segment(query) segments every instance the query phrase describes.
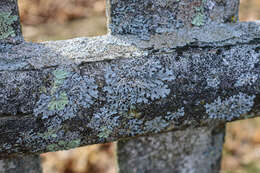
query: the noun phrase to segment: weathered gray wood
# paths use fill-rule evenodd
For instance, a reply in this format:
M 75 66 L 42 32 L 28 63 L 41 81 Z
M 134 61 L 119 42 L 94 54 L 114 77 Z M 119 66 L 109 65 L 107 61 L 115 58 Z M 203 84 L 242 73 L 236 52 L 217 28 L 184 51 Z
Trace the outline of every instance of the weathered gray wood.
M 111 35 L 93 38 L 80 38 L 64 41 L 37 43 L 6 41 L 16 37 L 9 34 L 7 38 L 1 41 L 0 52 L 0 155 L 5 156 L 15 153 L 39 153 L 74 148 L 80 146 L 157 133 L 175 130 L 184 130 L 189 128 L 206 127 L 212 124 L 213 120 L 223 122 L 251 117 L 259 116 L 259 56 L 260 24 L 255 22 L 232 24 L 228 22 L 236 18 L 236 11 L 229 14 L 223 10 L 239 4 L 235 1 L 221 1 L 216 1 L 216 14 L 212 16 L 206 10 L 202 21 L 200 8 L 189 12 L 194 6 L 188 7 L 188 1 L 178 1 L 183 4 L 183 10 L 196 15 L 189 21 L 191 25 L 181 22 L 175 29 L 176 23 L 151 28 L 149 24 L 163 19 L 138 23 L 138 27 L 144 23 L 143 35 L 125 25 L 122 32 L 116 21 L 110 23 Z M 173 3 L 173 1 L 155 1 L 163 4 L 167 2 Z M 114 7 L 110 6 L 110 14 L 117 15 L 111 12 Z M 132 19 L 140 19 L 133 15 Z M 179 21 L 187 14 L 183 14 Z M 117 1 L 122 3 L 128 1 Z
M 211 37 L 207 42 L 200 40 L 189 43 L 180 42 L 176 39 L 174 43 L 181 46 L 166 44 L 171 39 L 176 38 L 175 32 L 168 34 L 169 40 L 158 42 L 163 35 L 155 36 L 149 41 L 142 41 L 135 36 L 114 36 L 110 35 L 94 38 L 79 38 L 72 40 L 41 43 L 22 43 L 18 45 L 2 44 L 0 71 L 1 85 L 0 96 L 1 128 L 0 153 L 12 153 L 19 152 L 30 153 L 52 151 L 91 144 L 112 141 L 127 137 L 136 136 L 186 128 L 190 126 L 202 126 L 212 119 L 220 119 L 224 122 L 243 118 L 247 115 L 258 116 L 259 74 L 259 23 L 242 23 L 235 25 L 221 25 L 223 33 L 231 28 L 240 36 L 228 36 L 216 41 Z M 194 39 L 200 34 L 193 34 Z M 198 33 L 198 29 L 190 32 Z M 208 26 L 203 31 L 208 30 Z
M 223 122 L 215 121 L 202 128 L 189 128 L 182 131 L 166 133 L 148 137 L 138 138 L 131 138 L 127 140 L 118 140 L 118 154 L 119 172 L 124 173 L 158 173 L 156 172 L 170 173 L 174 172 L 179 173 L 183 172 L 196 173 L 210 173 L 219 172 L 222 151 L 222 147 L 225 131 L 223 128 Z M 176 34 L 177 38 L 187 43 L 191 39 L 188 34 L 183 34 L 183 31 L 189 32 L 192 28 L 210 25 L 215 27 L 221 24 L 235 22 L 238 18 L 238 12 L 239 0 L 234 0 L 222 1 L 200 0 L 186 1 L 188 0 L 176 1 L 172 1 L 142 0 L 137 3 L 133 0 L 121 1 L 111 0 L 110 9 L 110 22 L 109 27 L 112 34 L 123 34 L 130 33 L 136 35 L 145 40 L 150 40 L 151 36 L 155 34 L 177 30 L 178 34 Z M 236 35 L 235 30 L 230 30 L 229 34 L 222 32 L 222 29 L 214 28 L 216 29 L 208 28 L 206 32 L 199 31 L 198 38 L 202 35 L 206 40 L 213 37 L 219 39 L 224 35 L 221 34 L 227 35 L 231 38 L 233 34 Z M 211 79 L 207 78 L 207 83 L 212 88 L 218 89 L 218 77 L 213 75 Z M 234 109 L 229 106 L 227 115 L 238 114 L 231 111 L 239 107 L 234 106 Z M 213 106 L 214 112 L 217 107 L 223 109 L 223 103 Z M 221 109 L 221 113 L 215 111 L 214 116 L 225 116 Z M 213 54 L 208 54 L 206 59 L 212 59 L 217 52 Z M 196 54 L 196 48 L 189 54 L 193 58 L 192 54 Z M 219 67 L 213 69 L 213 74 L 217 73 Z M 182 59 L 183 55 L 181 51 L 179 58 Z M 194 112 L 199 113 L 199 112 L 193 106 Z M 202 111 L 200 117 L 205 115 Z M 217 30 L 216 34 L 211 33 Z M 216 136 L 215 130 L 218 132 Z M 204 64 L 204 61 L 199 62 Z
M 200 27 L 184 28 L 174 31 L 170 30 L 162 33 L 154 33 L 149 36 L 149 40 L 145 40 L 137 35 L 110 35 L 92 38 L 79 38 L 71 40 L 40 43 L 29 43 L 23 42 L 19 44 L 2 43 L 0 49 L 0 121 L 0 153 L 6 155 L 19 152 L 26 153 L 37 153 L 67 149 L 90 144 L 107 142 L 129 137 L 146 135 L 198 126 L 205 126 L 213 119 L 219 119 L 223 122 L 246 118 L 246 115 L 259 116 L 259 50 L 260 28 L 258 23 L 221 24 L 217 25 L 211 23 Z
M 165 173 L 190 173 L 194 172 L 199 173 L 218 173 L 220 169 L 220 165 L 222 150 L 222 145 L 224 141 L 225 126 L 215 127 L 220 124 L 216 122 L 212 122 L 211 126 L 208 126 L 196 128 L 188 128 L 184 130 L 172 132 L 146 137 L 133 138 L 129 140 L 125 140 L 118 142 L 117 149 L 119 172 L 128 173 L 156 173 L 160 172 Z
M 41 173 L 42 171 L 40 164 L 40 157 L 37 155 L 14 155 L 16 156 L 11 156 L 7 158 L 0 158 L 0 173 Z
M 7 44 L 11 45 L 15 45 L 21 43 L 23 39 L 21 32 L 17 2 L 17 0 L 1 0 L 0 3 L 0 52 L 4 51 L 3 45 Z M 21 155 L 17 154 L 9 156 L 5 156 L 4 154 L 0 154 L 0 173 L 40 173 L 42 172 L 40 164 L 40 155 Z M 2 90 L 2 79 L 3 81 L 2 75 L 0 78 L 0 90 Z M 3 110 L 1 101 L 0 111 L 1 118 Z M 0 100 L 2 101 L 3 97 L 2 92 L 0 92 Z M 0 62 L 1 66 L 4 61 L 1 58 Z M 8 129 L 10 127 L 2 126 L 0 127 Z M 15 66 L 15 64 L 10 63 L 9 66 Z M 8 143 L 5 147 L 9 148 L 10 146 Z M 0 133 L 0 136 L 2 136 L 2 133 Z

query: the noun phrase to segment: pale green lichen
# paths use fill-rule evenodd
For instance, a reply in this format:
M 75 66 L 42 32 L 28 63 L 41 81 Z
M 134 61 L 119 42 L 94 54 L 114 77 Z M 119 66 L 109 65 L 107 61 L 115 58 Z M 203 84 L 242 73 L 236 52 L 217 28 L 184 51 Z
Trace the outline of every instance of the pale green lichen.
M 53 86 L 51 90 L 51 94 L 52 94 L 63 84 L 65 79 L 69 76 L 70 73 L 62 69 L 58 69 L 52 72 L 54 73 L 52 73 L 54 76 L 54 82 Z
M 57 80 L 61 80 L 62 81 L 68 77 L 69 74 L 70 73 L 62 69 L 58 69 L 54 71 L 52 72 L 54 73 L 52 73 L 55 77 Z
M 18 18 L 19 17 L 15 15 L 11 15 L 11 13 L 5 12 L 0 12 L 0 39 L 4 39 L 9 37 L 12 36 L 10 37 L 14 37 L 16 36 L 15 31 L 12 25 Z
M 109 128 L 105 126 L 104 126 L 100 128 L 100 131 L 97 136 L 100 138 L 105 138 L 110 137 L 108 136 L 112 133 L 112 129 Z
M 65 107 L 69 102 L 67 95 L 65 92 L 61 92 L 61 94 L 57 97 L 59 98 L 55 98 L 52 100 L 51 101 L 48 106 L 48 109 L 52 111 L 57 110 L 59 111 L 64 109 Z
M 195 7 L 196 13 L 196 15 L 193 19 L 191 23 L 196 26 L 203 26 L 205 23 L 205 19 L 204 10 L 203 6 L 199 6 L 201 7 Z M 203 0 L 203 4 L 205 3 Z
M 75 148 L 80 146 L 80 144 L 81 140 L 79 139 L 75 139 L 77 140 L 68 141 L 70 142 L 64 141 L 62 140 L 57 143 L 59 144 L 51 144 L 46 147 L 47 150 L 50 151 L 56 151 L 62 149 L 70 149 Z
M 49 145 L 45 148 L 49 151 L 55 151 L 59 149 L 57 148 L 59 148 L 57 144 L 51 144 Z
M 204 17 L 203 13 L 200 12 L 198 13 L 197 13 L 195 17 L 193 19 L 191 23 L 196 26 L 203 26 L 205 23 L 205 18 L 204 20 L 205 16 Z
M 56 138 L 57 137 L 56 130 L 49 128 L 48 128 L 47 132 L 43 133 L 38 133 L 38 136 L 46 140 L 50 138 Z
M 69 102 L 68 97 L 66 92 L 61 92 L 59 96 L 58 97 L 54 97 L 48 105 L 48 109 L 52 111 L 57 110 L 63 110 L 65 107 Z M 53 86 L 51 90 L 51 94 L 54 94 L 57 90 L 64 82 L 65 79 L 69 76 L 69 72 L 66 71 L 62 69 L 58 69 L 54 71 L 53 72 L 54 78 L 54 82 Z

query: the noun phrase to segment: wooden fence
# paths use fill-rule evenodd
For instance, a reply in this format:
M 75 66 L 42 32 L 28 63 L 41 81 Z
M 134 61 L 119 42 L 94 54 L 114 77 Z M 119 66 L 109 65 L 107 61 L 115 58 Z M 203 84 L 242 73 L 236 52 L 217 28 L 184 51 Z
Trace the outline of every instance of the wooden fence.
M 238 22 L 239 0 L 107 0 L 107 13 L 109 33 L 105 36 L 38 43 L 25 42 L 22 36 L 16 0 L 0 0 L 0 168 L 0 172 L 13 173 L 37 173 L 41 171 L 38 155 L 42 153 L 68 149 L 88 145 L 113 141 L 118 141 L 118 171 L 122 173 L 174 173 L 185 172 L 206 173 L 219 171 L 226 122 L 259 116 L 260 82 L 260 24 L 256 22 Z

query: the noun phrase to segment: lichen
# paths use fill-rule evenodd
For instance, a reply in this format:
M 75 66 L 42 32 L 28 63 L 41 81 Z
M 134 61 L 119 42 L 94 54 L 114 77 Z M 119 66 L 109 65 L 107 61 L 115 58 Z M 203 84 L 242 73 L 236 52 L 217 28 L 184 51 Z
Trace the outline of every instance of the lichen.
M 81 107 L 86 108 L 90 108 L 90 107 L 98 97 L 98 86 L 93 78 L 87 75 L 82 75 L 82 76 L 76 73 L 74 73 L 71 77 L 67 79 L 64 85 L 64 90 L 68 90 L 68 92 L 67 93 L 71 103 L 75 103 Z
M 50 139 L 51 138 L 56 138 L 57 137 L 56 130 L 51 128 L 48 128 L 47 132 L 42 133 L 38 133 L 37 135 L 42 138 L 46 140 Z
M 204 20 L 205 16 L 204 17 L 203 13 L 200 12 L 198 13 L 197 13 L 195 17 L 193 19 L 191 23 L 196 26 L 203 26 L 205 23 L 205 18 Z
M 37 90 L 43 85 L 42 76 L 43 78 L 43 73 L 38 71 L 19 71 L 21 70 L 13 71 L 5 71 L 5 70 L 0 72 L 0 114 L 10 115 L 14 116 L 24 114 L 24 115 L 28 115 L 32 113 L 39 94 Z
M 67 95 L 65 92 L 63 92 L 58 96 L 59 97 L 52 100 L 51 101 L 48 106 L 49 110 L 52 111 L 56 111 L 54 110 L 60 111 L 64 109 L 65 107 L 69 102 Z
M 166 114 L 165 119 L 169 121 L 173 120 L 177 120 L 185 115 L 184 108 L 184 107 L 181 108 L 177 110 L 177 111 L 173 113 L 174 112 L 167 112 L 167 116 Z
M 123 123 L 121 125 L 127 130 L 123 130 L 119 131 L 119 134 L 122 135 L 129 135 L 129 134 L 133 136 L 137 134 L 139 134 L 143 133 L 142 126 L 143 128 L 143 123 L 144 121 L 142 117 L 142 113 L 137 110 L 135 106 L 132 105 L 127 113 L 121 116 L 122 117 L 121 120 Z
M 69 141 L 64 141 L 62 140 L 57 143 L 59 144 L 50 144 L 46 146 L 46 149 L 49 151 L 55 151 L 63 149 L 66 149 L 64 150 L 69 149 L 75 148 L 79 146 L 80 146 L 80 144 L 81 140 L 79 139 L 75 140 L 74 140 L 67 142 Z
M 240 87 L 246 85 L 253 85 L 256 81 L 258 78 L 258 74 L 247 72 L 249 73 L 241 74 L 235 84 L 235 87 Z
M 126 133 L 128 133 L 134 136 L 134 135 L 139 134 L 141 134 L 143 132 L 142 129 L 143 120 L 142 119 L 132 118 L 134 119 L 129 119 L 127 122 L 126 129 L 130 130 Z
M 139 119 L 142 114 L 136 110 L 134 105 L 141 103 L 148 103 L 148 99 L 153 100 L 166 97 L 170 92 L 170 90 L 165 82 L 175 80 L 175 76 L 172 70 L 161 65 L 159 61 L 154 59 L 142 59 L 136 59 L 126 60 L 120 66 L 113 64 L 105 69 L 105 78 L 106 84 L 103 89 L 106 94 L 106 98 L 107 104 L 103 107 L 96 113 L 94 115 L 90 121 L 89 127 L 98 131 L 98 136 L 101 138 L 106 138 L 110 136 L 113 132 L 116 127 L 119 126 L 118 121 L 119 115 L 128 122 L 125 124 L 121 124 L 121 126 L 127 126 L 126 129 L 129 129 L 130 134 L 141 133 L 140 126 L 144 121 Z M 129 132 L 118 132 L 125 134 Z
M 231 120 L 234 118 L 239 117 L 244 114 L 248 113 L 250 111 L 254 104 L 254 101 L 255 95 L 251 96 L 248 95 L 243 93 L 239 93 L 238 95 L 235 95 L 225 99 L 226 100 L 221 100 L 221 98 L 219 97 L 213 102 L 205 105 L 206 112 L 209 116 L 209 118 L 218 119 L 222 119 Z
M 114 65 L 107 67 L 105 77 L 106 83 L 107 85 L 103 88 L 107 96 L 107 100 L 112 109 L 122 111 L 128 111 L 131 105 L 134 105 L 138 103 L 148 103 L 148 99 L 153 100 L 151 101 L 161 98 L 165 98 L 170 92 L 170 90 L 165 82 L 172 81 L 176 78 L 171 69 L 162 66 L 158 60 L 151 58 L 147 59 L 136 59 L 128 60 L 121 63 L 124 65 Z
M 220 83 L 220 80 L 218 76 L 210 76 L 205 80 L 207 81 L 207 85 L 208 87 L 217 88 Z
M 118 120 L 119 116 L 112 116 L 117 113 L 114 111 L 108 108 L 104 107 L 100 109 L 100 112 L 96 113 L 95 113 L 90 122 L 88 125 L 88 127 L 89 127 L 96 130 L 98 133 L 98 135 L 97 136 L 101 138 L 105 138 L 109 137 L 112 132 L 113 132 L 114 128 L 118 126 L 119 124 Z
M 90 105 L 94 104 L 94 99 L 98 99 L 98 87 L 95 83 L 94 79 L 86 75 L 82 75 L 82 76 L 77 73 L 63 69 L 57 69 L 51 73 L 54 75 L 53 84 L 50 88 L 46 89 L 46 92 L 41 93 L 40 98 L 36 105 L 34 112 L 36 116 L 40 116 L 42 119 L 46 119 L 54 115 L 58 115 L 59 119 L 55 119 L 56 122 L 61 121 L 69 119 L 76 116 L 76 113 L 78 110 L 83 108 L 86 109 L 90 108 Z
M 16 20 L 17 22 L 18 16 L 14 15 L 11 15 L 11 13 L 5 12 L 0 12 L 0 40 L 3 39 L 7 38 L 11 36 L 11 37 L 15 37 L 16 36 L 15 31 L 12 25 L 13 25 L 13 24 Z
M 52 88 L 51 91 L 52 94 L 55 93 L 56 90 L 63 84 L 65 79 L 68 77 L 69 74 L 70 73 L 65 70 L 61 69 L 58 69 L 52 72 L 52 73 L 54 76 L 54 83 Z
M 143 128 L 147 131 L 152 132 L 159 132 L 164 129 L 169 125 L 169 122 L 165 121 L 167 120 L 162 119 L 161 115 L 160 117 L 157 117 L 149 121 L 146 121 L 145 124 L 145 128 Z

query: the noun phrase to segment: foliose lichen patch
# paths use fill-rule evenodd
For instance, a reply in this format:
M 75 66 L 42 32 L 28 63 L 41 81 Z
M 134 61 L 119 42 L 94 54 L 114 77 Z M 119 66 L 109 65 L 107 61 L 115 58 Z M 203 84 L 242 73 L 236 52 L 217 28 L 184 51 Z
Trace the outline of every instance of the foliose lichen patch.
M 134 105 L 142 103 L 145 104 L 149 102 L 149 100 L 155 101 L 157 99 L 164 98 L 170 94 L 170 90 L 167 85 L 167 81 L 172 81 L 176 78 L 173 71 L 169 68 L 160 64 L 160 61 L 150 58 L 144 58 L 142 59 L 130 59 L 121 60 L 120 65 L 113 64 L 105 69 L 105 79 L 106 85 L 102 88 L 106 95 L 106 105 L 99 110 L 92 118 L 89 124 L 89 127 L 98 131 L 98 136 L 102 138 L 106 138 L 110 136 L 114 131 L 113 131 L 117 126 L 124 127 L 129 130 L 131 134 L 139 133 L 140 134 L 142 130 L 141 124 L 143 124 L 143 120 L 138 118 L 142 114 L 136 110 L 133 110 L 135 106 Z M 119 124 L 118 120 L 119 117 L 125 119 L 126 124 Z M 124 134 L 129 132 L 118 132 Z
M 106 138 L 113 133 L 113 129 L 117 126 L 119 126 L 118 121 L 119 115 L 127 119 L 127 122 L 131 122 L 128 128 L 134 131 L 130 133 L 139 133 L 139 125 L 141 125 L 143 121 L 133 118 L 133 112 L 131 111 L 129 112 L 133 106 L 139 103 L 148 103 L 148 99 L 153 100 L 166 97 L 170 92 L 170 90 L 165 82 L 172 81 L 176 78 L 172 70 L 166 67 L 163 67 L 158 60 L 152 59 L 133 59 L 129 60 L 122 60 L 121 65 L 114 65 L 108 66 L 105 70 L 105 80 L 106 84 L 103 88 L 103 90 L 106 94 L 107 105 L 101 108 L 99 112 L 95 114 L 92 119 L 89 127 L 94 129 L 98 131 L 98 137 Z
M 107 100 L 112 109 L 126 111 L 130 108 L 130 105 L 134 105 L 138 103 L 148 103 L 148 99 L 153 100 L 151 101 L 161 98 L 165 98 L 170 92 L 170 90 L 165 82 L 175 80 L 176 77 L 171 69 L 166 67 L 163 67 L 158 60 L 152 58 L 148 59 L 142 58 L 144 59 L 137 59 L 127 60 L 123 62 L 121 66 L 115 65 L 110 66 L 106 69 L 105 76 L 106 85 L 103 89 L 107 96 Z
M 202 12 L 198 12 L 194 18 L 193 19 L 191 23 L 196 26 L 203 26 L 205 23 L 204 17 L 205 19 L 205 17 Z
M 246 94 L 242 93 L 237 94 L 239 95 L 235 95 L 230 97 L 223 100 L 219 97 L 213 102 L 212 103 L 208 103 L 204 106 L 206 110 L 206 112 L 209 116 L 211 118 L 218 119 L 222 119 L 231 120 L 234 118 L 239 117 L 244 114 L 248 113 L 250 111 L 254 104 L 254 99 L 256 96 L 254 95 L 250 96 Z
M 14 22 L 18 20 L 18 16 L 14 15 L 13 15 L 9 12 L 0 12 L 0 40 L 3 39 L 7 38 L 11 36 L 11 37 L 15 37 L 16 36 L 15 31 L 12 25 Z
M 254 84 L 258 77 L 258 74 L 251 69 L 254 69 L 256 64 L 259 63 L 259 59 L 260 53 L 258 53 L 254 50 L 248 48 L 250 47 L 247 46 L 239 46 L 235 49 L 226 50 L 223 54 L 224 54 L 222 61 L 223 66 L 227 68 L 226 72 L 231 73 L 236 80 L 235 85 L 233 86 L 238 87 L 246 85 L 250 85 Z
M 40 98 L 36 105 L 34 112 L 36 116 L 40 116 L 42 119 L 46 119 L 50 116 L 57 114 L 61 121 L 75 117 L 78 110 L 82 108 L 88 109 L 94 103 L 94 99 L 97 99 L 98 95 L 98 87 L 95 83 L 94 79 L 86 75 L 80 75 L 77 73 L 68 70 L 62 69 L 57 69 L 52 72 L 53 78 L 53 85 L 40 95 Z
M 45 131 L 41 132 L 34 132 L 33 129 L 32 129 L 26 133 L 21 133 L 20 136 L 21 136 L 16 142 L 16 144 L 20 145 L 20 143 L 26 142 L 25 146 L 26 145 L 31 145 L 31 143 L 36 143 L 38 144 L 37 148 L 32 149 L 36 151 L 33 152 L 37 152 L 37 149 L 42 150 L 52 151 L 50 152 L 67 149 L 75 148 L 79 146 L 80 146 L 81 141 L 80 136 L 77 132 L 73 132 L 65 130 L 63 126 L 58 125 L 54 126 L 50 126 L 46 125 L 46 127 L 48 127 Z
M 246 85 L 251 85 L 255 83 L 259 76 L 258 74 L 250 72 L 246 73 L 241 74 L 241 76 L 239 76 L 237 81 L 236 82 L 234 86 L 236 87 L 240 87 Z
M 80 145 L 81 140 L 79 139 L 74 139 L 76 140 L 68 141 L 63 141 L 65 140 L 58 141 L 58 144 L 55 143 L 47 145 L 46 148 L 49 151 L 57 151 L 63 149 L 65 150 L 68 149 L 79 147 Z
M 89 127 L 98 131 L 98 137 L 102 138 L 106 138 L 110 136 L 113 131 L 113 129 L 117 126 L 119 126 L 119 121 L 118 123 L 119 116 L 112 116 L 118 112 L 108 109 L 110 108 L 104 107 L 100 109 L 100 112 L 96 113 L 92 118 L 89 124 L 88 125 Z
M 161 117 L 157 117 L 149 121 L 146 121 L 145 124 L 145 130 L 151 132 L 158 132 L 166 128 L 169 124 L 169 122 L 168 122 Z
M 184 108 L 185 107 L 183 107 L 179 109 L 175 112 L 167 112 L 167 116 L 166 114 L 165 119 L 169 121 L 176 120 L 184 116 L 185 115 Z

